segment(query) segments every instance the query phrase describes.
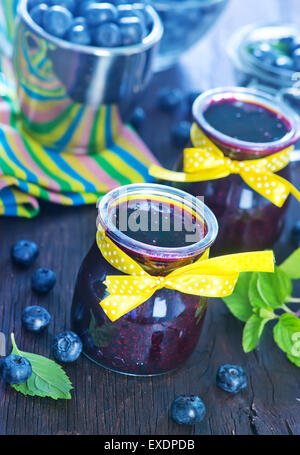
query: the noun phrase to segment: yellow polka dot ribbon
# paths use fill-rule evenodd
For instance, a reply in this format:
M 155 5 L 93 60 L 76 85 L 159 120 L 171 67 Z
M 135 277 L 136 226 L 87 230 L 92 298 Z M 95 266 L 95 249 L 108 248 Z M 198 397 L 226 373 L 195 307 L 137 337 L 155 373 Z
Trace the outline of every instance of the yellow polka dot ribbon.
M 293 194 L 300 202 L 300 193 L 290 182 L 274 173 L 287 166 L 290 161 L 290 153 L 294 147 L 291 147 L 267 157 L 253 160 L 240 161 L 232 160 L 224 155 L 222 151 L 204 134 L 196 124 L 193 124 L 191 131 L 191 139 L 194 147 L 184 149 L 184 172 L 177 172 L 171 171 L 156 165 L 152 165 L 149 171 L 150 175 L 162 180 L 181 182 L 190 182 L 205 181 L 227 177 L 231 174 L 239 174 L 246 183 L 254 190 L 269 200 L 274 204 L 279 207 L 283 205 L 290 193 Z
M 251 271 L 274 272 L 274 257 L 272 251 L 255 252 L 235 254 L 208 259 L 208 251 L 192 264 L 179 268 L 165 276 L 153 276 L 149 274 L 134 260 L 123 251 L 106 235 L 104 231 L 100 228 L 97 233 L 97 244 L 104 258 L 116 269 L 120 271 L 122 275 L 107 276 L 104 282 L 107 289 L 107 297 L 100 302 L 101 307 L 111 321 L 115 321 L 140 305 L 150 298 L 158 290 L 164 288 L 175 290 L 191 295 L 211 297 L 225 297 L 232 294 L 240 272 Z

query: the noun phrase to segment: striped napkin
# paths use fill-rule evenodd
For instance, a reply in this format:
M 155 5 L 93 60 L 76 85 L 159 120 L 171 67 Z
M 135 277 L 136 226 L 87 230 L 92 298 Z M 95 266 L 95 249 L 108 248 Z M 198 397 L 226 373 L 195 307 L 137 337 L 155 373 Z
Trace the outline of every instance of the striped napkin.
M 21 84 L 21 91 L 23 115 L 21 115 L 19 103 L 17 99 L 11 60 L 6 56 L 10 55 L 14 24 L 14 19 L 18 0 L 1 0 L 0 5 L 0 76 L 0 214 L 30 218 L 39 212 L 38 198 L 55 203 L 66 205 L 94 204 L 104 194 L 114 188 L 126 184 L 153 181 L 148 172 L 149 165 L 156 162 L 152 154 L 133 130 L 122 123 L 116 106 L 103 106 L 96 113 L 89 107 L 74 104 L 66 97 L 66 105 L 63 112 L 58 112 L 53 98 L 47 112 L 41 112 L 41 123 L 36 125 L 34 129 L 35 133 L 29 132 L 25 110 L 27 99 L 47 96 L 35 82 L 32 86 Z M 83 138 L 85 143 L 90 144 L 83 153 L 68 153 L 79 137 Z M 50 136 L 52 143 L 46 144 Z M 62 123 L 61 115 L 65 116 Z M 57 120 L 60 115 L 59 124 Z

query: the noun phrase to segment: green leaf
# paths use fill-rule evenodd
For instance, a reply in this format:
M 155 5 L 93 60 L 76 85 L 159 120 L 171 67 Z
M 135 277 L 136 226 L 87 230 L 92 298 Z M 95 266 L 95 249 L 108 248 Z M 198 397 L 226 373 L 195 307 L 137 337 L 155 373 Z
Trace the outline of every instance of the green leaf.
M 279 321 L 274 328 L 274 338 L 279 347 L 287 354 L 288 359 L 299 367 L 300 367 L 300 320 L 297 316 L 287 313 L 286 313 L 281 316 Z
M 276 267 L 274 273 L 260 272 L 257 273 L 258 278 L 257 283 L 257 289 L 260 296 L 267 306 L 275 309 L 282 308 L 284 304 L 287 297 L 291 295 L 292 287 L 291 281 L 287 275 L 283 271 Z
M 233 314 L 236 317 L 241 321 L 246 322 L 251 316 L 253 312 L 249 301 L 248 294 L 248 290 L 251 277 L 252 273 L 248 272 L 243 272 L 245 273 L 240 273 L 238 281 L 232 294 L 229 296 L 223 299 L 229 309 Z
M 263 300 L 258 290 L 258 279 L 259 275 L 256 271 L 254 274 L 253 272 L 249 285 L 248 296 L 251 304 L 254 309 L 257 309 L 264 308 L 267 310 L 272 310 L 272 307 L 267 303 Z
M 282 270 L 278 267 L 275 268 L 275 273 L 273 277 L 273 281 L 275 289 L 280 301 L 284 303 L 288 297 L 290 297 L 292 293 L 292 282 L 288 275 Z
M 71 399 L 70 391 L 73 387 L 68 377 L 60 365 L 51 360 L 39 355 L 20 351 L 17 347 L 14 339 L 14 335 L 12 333 L 12 341 L 13 347 L 12 354 L 19 355 L 28 359 L 32 367 L 32 375 L 25 383 L 11 386 L 17 391 L 25 395 L 33 396 L 48 397 L 55 399 Z
M 97 347 L 108 347 L 114 337 L 118 329 L 117 328 L 114 324 L 110 323 L 104 323 L 101 327 L 97 326 L 97 322 L 95 317 L 92 311 L 91 312 L 91 319 L 89 327 L 90 332 L 92 336 L 94 344 Z
M 262 319 L 259 315 L 253 314 L 250 318 L 245 325 L 243 332 L 243 348 L 246 353 L 250 352 L 256 347 L 261 336 L 265 325 L 270 319 Z
M 279 267 L 290 279 L 300 279 L 300 248 L 299 248 L 291 254 Z

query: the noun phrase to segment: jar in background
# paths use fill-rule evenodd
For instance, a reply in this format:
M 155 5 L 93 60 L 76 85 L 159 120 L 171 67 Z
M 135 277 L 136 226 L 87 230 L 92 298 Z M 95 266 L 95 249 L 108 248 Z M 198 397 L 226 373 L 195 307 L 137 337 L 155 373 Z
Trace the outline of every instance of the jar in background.
M 283 150 L 294 144 L 298 137 L 298 119 L 295 113 L 285 105 L 268 95 L 253 89 L 232 87 L 209 90 L 196 99 L 193 106 L 193 117 L 198 126 L 213 143 L 217 145 L 226 156 L 236 161 L 251 160 L 266 157 Z M 261 250 L 272 247 L 282 232 L 288 201 L 280 208 L 276 206 L 270 201 L 249 187 L 239 175 L 232 174 L 227 177 L 213 180 L 189 183 L 175 183 L 174 185 L 195 196 L 204 196 L 206 205 L 213 211 L 218 220 L 220 230 L 218 238 L 214 245 L 213 251 L 219 254 Z M 289 181 L 289 165 L 277 173 Z M 182 170 L 182 159 L 178 166 L 178 170 Z

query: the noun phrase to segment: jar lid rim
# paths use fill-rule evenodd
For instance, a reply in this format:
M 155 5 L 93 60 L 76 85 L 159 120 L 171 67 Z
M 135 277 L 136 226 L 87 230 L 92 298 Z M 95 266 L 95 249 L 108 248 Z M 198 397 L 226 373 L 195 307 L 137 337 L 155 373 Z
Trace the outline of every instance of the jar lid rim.
M 198 198 L 178 189 L 164 185 L 144 183 L 142 184 L 133 184 L 120 187 L 107 193 L 100 201 L 98 205 L 98 211 L 97 226 L 100 224 L 112 240 L 136 253 L 156 259 L 181 259 L 197 256 L 209 248 L 216 239 L 218 232 L 218 224 L 216 218 L 210 209 Z M 155 201 L 155 196 L 166 196 L 171 201 L 180 201 L 187 207 L 191 208 L 202 217 L 207 229 L 206 235 L 197 242 L 186 246 L 173 248 L 151 245 L 141 242 L 130 237 L 115 227 L 109 214 L 109 209 L 111 205 L 125 196 L 134 196 L 143 195 L 152 197 Z

